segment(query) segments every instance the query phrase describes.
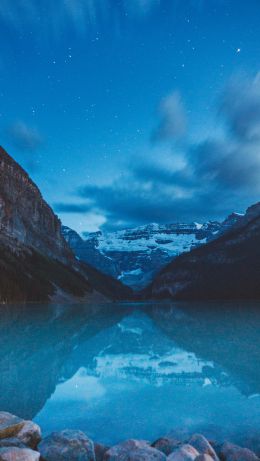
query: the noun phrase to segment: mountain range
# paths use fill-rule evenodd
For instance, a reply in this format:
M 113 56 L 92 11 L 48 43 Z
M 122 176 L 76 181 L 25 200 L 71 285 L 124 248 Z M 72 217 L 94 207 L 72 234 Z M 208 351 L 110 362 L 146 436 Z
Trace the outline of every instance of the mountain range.
M 134 290 L 139 290 L 148 285 L 159 271 L 179 255 L 214 239 L 230 229 L 242 216 L 237 213 L 233 213 L 222 222 L 210 221 L 203 224 L 193 223 L 175 223 L 162 225 L 156 224 L 150 224 L 131 229 L 121 230 L 114 232 L 105 232 L 85 233 L 83 238 L 70 228 L 63 226 L 62 231 L 64 237 L 72 250 L 80 260 L 84 261 L 101 271 L 116 278 Z
M 260 202 L 252 206 L 243 214 L 233 213 L 222 222 L 210 221 L 203 224 L 194 223 L 190 224 L 178 223 L 162 225 L 152 224 L 108 233 L 104 232 L 87 233 L 82 237 L 70 228 L 63 226 L 51 208 L 44 200 L 38 188 L 21 166 L 12 159 L 2 147 L 0 150 L 0 303 L 104 301 L 110 300 L 153 299 L 260 299 Z

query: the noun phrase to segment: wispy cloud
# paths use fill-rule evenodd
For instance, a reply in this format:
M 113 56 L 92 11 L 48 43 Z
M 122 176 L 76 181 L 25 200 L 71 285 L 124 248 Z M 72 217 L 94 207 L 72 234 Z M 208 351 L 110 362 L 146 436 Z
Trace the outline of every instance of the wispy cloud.
M 124 0 L 124 5 L 125 11 L 130 11 L 134 13 L 139 13 L 143 14 L 148 13 L 154 8 L 160 6 L 161 2 L 160 0 L 134 0 L 128 1 L 130 0 Z
M 78 214 L 87 213 L 93 210 L 93 205 L 85 203 L 79 203 L 81 204 L 75 203 L 56 203 L 55 205 L 54 203 L 54 208 L 57 213 L 65 213 Z
M 160 118 L 159 123 L 157 127 L 154 131 L 151 138 L 155 141 L 162 141 L 167 140 L 171 141 L 182 137 L 186 134 L 187 124 L 187 119 L 185 107 L 180 94 L 177 90 L 162 99 L 159 109 L 159 114 Z
M 109 20 L 113 16 L 115 12 L 125 15 L 147 14 L 153 9 L 160 5 L 160 0 L 121 0 L 117 2 L 113 0 L 56 0 L 55 2 L 52 0 L 17 0 L 13 1 L 7 0 L 1 0 L 0 5 L 0 20 L 13 27 L 20 30 L 29 25 L 33 27 L 41 28 L 54 34 L 60 33 L 68 26 L 72 27 L 79 32 L 84 32 L 97 23 L 105 18 Z
M 173 146 L 171 164 L 166 165 L 158 158 L 140 159 L 126 168 L 126 173 L 119 179 L 111 184 L 100 186 L 87 184 L 79 189 L 78 194 L 81 200 L 92 201 L 94 209 L 107 218 L 106 226 L 130 226 L 147 222 L 165 222 L 181 220 L 189 221 L 223 217 L 235 208 L 243 209 L 252 202 L 259 200 L 260 186 L 259 180 L 260 174 L 260 91 L 259 76 L 252 78 L 232 79 L 220 96 L 219 103 L 220 121 L 225 127 L 224 135 L 205 139 L 198 143 L 189 143 L 187 135 L 181 155 L 182 161 L 176 169 L 176 150 Z M 162 118 L 159 132 L 168 136 L 157 136 L 158 141 L 166 139 L 175 140 L 175 136 L 180 133 L 175 124 L 179 113 L 179 97 L 174 96 L 173 103 Z M 173 121 L 172 130 L 164 129 Z
M 253 141 L 260 140 L 260 73 L 258 73 L 255 78 L 251 79 L 247 77 L 237 76 L 232 79 L 223 95 L 221 107 L 221 113 L 225 116 L 232 134 L 237 137 L 242 141 Z
M 24 166 L 30 170 L 31 172 L 39 169 L 41 156 L 41 149 L 44 144 L 44 138 L 37 128 L 28 124 L 21 120 L 12 123 L 3 130 L 3 136 L 8 144 L 17 152 L 24 163 Z
M 29 126 L 29 125 L 22 121 L 17 121 L 9 126 L 6 131 L 9 139 L 14 146 L 18 149 L 23 151 L 27 151 L 34 152 L 41 146 L 43 142 L 43 138 L 37 128 Z

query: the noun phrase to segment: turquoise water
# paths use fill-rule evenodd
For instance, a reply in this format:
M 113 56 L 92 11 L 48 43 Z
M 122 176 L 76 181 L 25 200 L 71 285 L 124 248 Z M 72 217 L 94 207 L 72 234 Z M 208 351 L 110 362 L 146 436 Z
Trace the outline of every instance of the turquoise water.
M 117 304 L 62 306 L 23 306 L 3 307 L 0 313 L 0 409 L 14 413 L 24 418 L 33 419 L 40 424 L 45 434 L 65 428 L 81 429 L 96 441 L 110 444 L 132 437 L 152 440 L 172 431 L 184 438 L 187 432 L 203 431 L 205 435 L 221 440 L 225 438 L 252 446 L 259 440 L 260 412 L 260 305 L 256 303 L 189 303 L 155 304 Z

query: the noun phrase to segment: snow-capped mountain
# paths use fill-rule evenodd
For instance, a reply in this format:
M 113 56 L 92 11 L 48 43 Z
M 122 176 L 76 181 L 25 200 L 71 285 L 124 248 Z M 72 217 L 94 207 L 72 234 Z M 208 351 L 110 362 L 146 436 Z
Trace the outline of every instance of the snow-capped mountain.
M 191 224 L 179 223 L 163 225 L 155 224 L 150 224 L 131 229 L 121 230 L 114 232 L 98 232 L 85 234 L 84 239 L 74 231 L 67 227 L 63 227 L 62 231 L 66 240 L 78 258 L 90 264 L 100 270 L 120 280 L 125 284 L 135 289 L 140 289 L 147 285 L 160 270 L 177 256 L 216 237 L 219 233 L 226 232 L 239 219 L 241 215 L 233 213 L 222 223 L 214 221 L 210 221 L 204 224 L 192 223 Z

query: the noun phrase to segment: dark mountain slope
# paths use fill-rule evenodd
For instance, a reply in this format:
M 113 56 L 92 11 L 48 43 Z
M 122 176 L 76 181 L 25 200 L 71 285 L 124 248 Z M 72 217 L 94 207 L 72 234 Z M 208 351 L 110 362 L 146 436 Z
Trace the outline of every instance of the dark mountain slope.
M 90 266 L 79 264 L 78 270 L 59 261 L 46 256 L 11 239 L 7 239 L 2 236 L 0 239 L 0 303 L 22 303 L 31 302 L 70 301 L 113 300 L 131 299 L 131 290 L 112 278 L 101 273 Z
M 82 271 L 87 275 L 87 278 L 90 284 L 95 287 L 95 289 L 104 296 L 111 300 L 131 300 L 133 297 L 133 293 L 132 289 L 122 283 L 118 280 L 98 270 L 90 265 L 83 262 L 79 262 Z
M 43 199 L 39 190 L 26 173 L 1 147 L 0 150 L 0 303 L 19 302 L 76 301 L 98 299 L 105 299 L 118 300 L 130 296 L 131 291 L 120 283 L 90 267 L 77 261 L 61 233 L 61 223 L 50 207 Z
M 260 299 L 260 202 L 248 209 L 245 216 L 228 232 L 219 238 L 211 242 L 180 256 L 160 272 L 153 282 L 145 291 L 145 298 L 203 299 Z
M 61 223 L 50 207 L 44 200 L 38 188 L 21 166 L 10 157 L 4 149 L 0 147 L 0 231 L 24 244 L 30 246 L 51 257 L 67 263 L 71 263 L 75 260 L 72 252 L 61 234 Z
M 26 247 L 13 239 L 1 236 L 0 241 L 0 303 L 9 303 L 44 302 L 48 302 L 56 295 L 57 291 L 63 294 L 63 298 L 66 296 L 72 300 L 85 297 L 93 292 L 93 287 L 84 276 L 77 272 L 72 268 L 57 260 L 47 257 L 31 248 Z

